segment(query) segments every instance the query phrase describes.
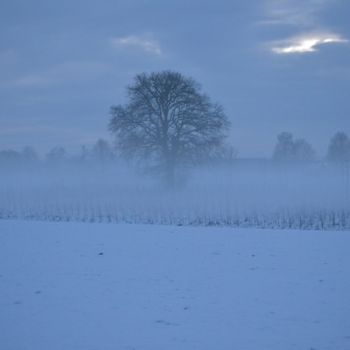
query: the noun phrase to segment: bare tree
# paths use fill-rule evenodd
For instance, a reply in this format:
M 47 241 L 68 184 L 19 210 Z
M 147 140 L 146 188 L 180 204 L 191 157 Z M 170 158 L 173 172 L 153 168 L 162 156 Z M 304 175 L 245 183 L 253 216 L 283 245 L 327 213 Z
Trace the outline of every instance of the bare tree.
M 237 159 L 238 152 L 232 145 L 228 144 L 223 144 L 219 146 L 212 149 L 210 153 L 206 155 L 206 157 L 204 161 L 206 161 L 210 163 L 225 163 L 229 164 L 233 162 L 233 161 Z
M 20 153 L 16 151 L 11 149 L 6 149 L 8 150 L 0 150 L 0 164 L 3 165 L 9 166 L 10 165 L 17 165 L 20 163 L 21 159 L 21 155 Z
M 291 162 L 301 162 L 312 161 L 316 159 L 316 154 L 311 144 L 304 139 L 295 139 L 291 133 L 287 132 L 283 132 L 278 135 L 277 139 L 277 143 L 274 150 L 273 159 L 278 161 Z
M 350 140 L 348 136 L 343 132 L 337 132 L 332 138 L 329 145 L 328 150 L 327 158 L 331 161 L 340 163 L 341 162 L 349 162 L 350 160 Z
M 169 185 L 173 185 L 175 170 L 180 163 L 194 164 L 213 148 L 221 145 L 226 136 L 226 132 L 229 126 L 229 122 L 220 105 L 212 103 L 207 95 L 201 93 L 200 87 L 195 81 L 176 72 L 165 71 L 160 73 L 142 74 L 136 76 L 134 82 L 128 89 L 129 103 L 123 106 L 111 106 L 111 113 L 110 130 L 116 135 L 118 147 L 124 155 L 146 160 L 161 169 Z
M 112 148 L 108 142 L 109 141 L 107 141 L 103 139 L 98 139 L 92 149 L 92 155 L 93 159 L 98 161 L 103 162 L 111 161 L 114 157 L 113 153 Z
M 57 163 L 61 162 L 65 159 L 66 155 L 66 150 L 62 147 L 57 146 L 57 147 L 52 148 L 47 154 L 46 156 L 46 160 L 50 163 Z
M 293 135 L 289 132 L 281 132 L 277 137 L 277 143 L 275 147 L 273 155 L 273 159 L 277 161 L 289 161 L 293 160 L 294 156 L 294 144 Z
M 294 156 L 296 161 L 312 161 L 316 159 L 316 153 L 311 144 L 304 139 L 296 139 L 294 142 Z
M 331 139 L 329 144 L 327 158 L 328 160 L 339 167 L 344 185 L 344 196 L 350 205 L 350 139 L 346 133 L 342 132 L 337 132 Z

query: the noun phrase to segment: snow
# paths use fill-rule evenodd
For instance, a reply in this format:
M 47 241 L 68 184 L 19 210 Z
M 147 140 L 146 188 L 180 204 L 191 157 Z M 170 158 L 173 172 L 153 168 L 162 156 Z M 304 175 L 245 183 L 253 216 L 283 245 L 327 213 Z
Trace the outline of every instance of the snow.
M 188 349 L 287 350 L 291 349 L 340 350 L 350 349 L 350 232 L 270 230 L 143 225 L 63 223 L 0 220 L 0 348 L 6 350 L 70 350 L 127 350 Z

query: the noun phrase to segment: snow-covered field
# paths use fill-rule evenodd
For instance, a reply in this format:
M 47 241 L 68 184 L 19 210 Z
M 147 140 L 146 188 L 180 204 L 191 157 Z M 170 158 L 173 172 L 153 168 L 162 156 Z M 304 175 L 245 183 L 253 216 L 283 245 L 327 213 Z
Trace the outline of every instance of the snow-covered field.
M 350 350 L 350 232 L 291 231 L 140 225 L 124 225 L 40 222 L 0 220 L 0 349 L 7 350 L 143 350 L 172 349 L 299 350 Z

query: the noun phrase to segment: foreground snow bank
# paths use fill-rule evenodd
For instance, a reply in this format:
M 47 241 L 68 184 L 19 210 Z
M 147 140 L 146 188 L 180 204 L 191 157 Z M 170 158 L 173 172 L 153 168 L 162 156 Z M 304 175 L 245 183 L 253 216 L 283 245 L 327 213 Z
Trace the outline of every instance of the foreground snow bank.
M 158 226 L 0 221 L 0 348 L 8 350 L 56 350 L 175 349 L 193 349 L 286 350 L 291 349 L 344 350 L 350 348 L 350 255 L 348 251 L 350 240 L 350 232 L 277 231 L 263 230 Z

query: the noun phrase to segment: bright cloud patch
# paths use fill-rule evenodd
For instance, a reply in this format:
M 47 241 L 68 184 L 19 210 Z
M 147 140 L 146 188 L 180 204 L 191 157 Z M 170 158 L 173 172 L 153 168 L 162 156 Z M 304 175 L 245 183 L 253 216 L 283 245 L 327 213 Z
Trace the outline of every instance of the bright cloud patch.
M 132 35 L 132 36 L 121 37 L 112 39 L 112 44 L 113 46 L 118 48 L 125 47 L 130 47 L 139 48 L 148 53 L 150 53 L 156 55 L 161 55 L 162 53 L 159 43 L 155 40 L 150 38 L 141 37 Z
M 272 47 L 272 51 L 277 54 L 296 54 L 311 53 L 317 51 L 317 47 L 321 45 L 335 43 L 345 43 L 349 41 L 337 35 L 323 35 L 317 34 L 315 35 L 308 35 L 286 40 L 278 43 Z

